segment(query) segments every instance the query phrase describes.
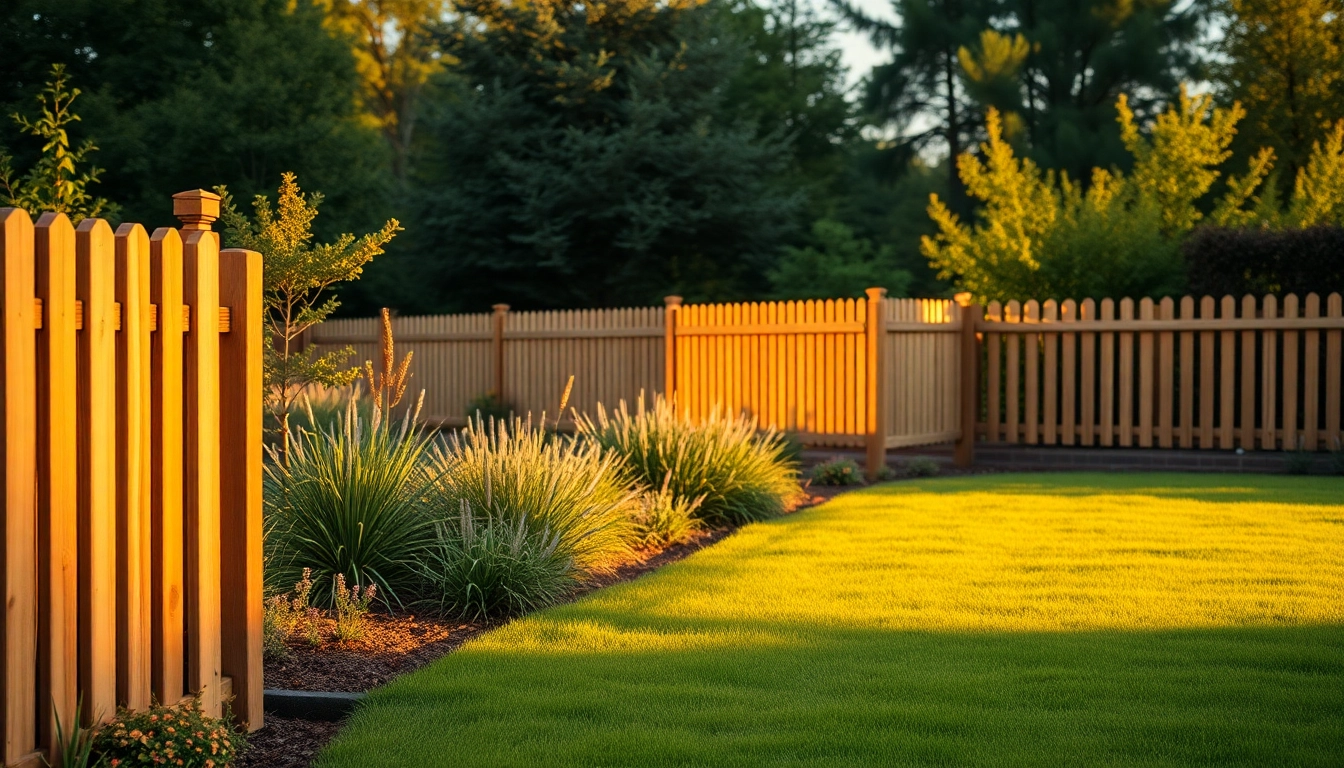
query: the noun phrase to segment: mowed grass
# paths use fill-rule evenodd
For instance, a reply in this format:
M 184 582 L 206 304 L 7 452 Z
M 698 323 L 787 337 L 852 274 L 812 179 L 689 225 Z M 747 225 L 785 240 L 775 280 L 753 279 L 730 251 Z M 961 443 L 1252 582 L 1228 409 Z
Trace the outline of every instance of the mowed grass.
M 716 546 L 646 577 L 513 623 L 376 692 L 317 763 L 327 768 L 380 766 L 1339 765 L 1344 751 L 1344 479 L 1150 474 L 1038 474 L 926 480 L 873 487 L 783 519 L 750 526 Z

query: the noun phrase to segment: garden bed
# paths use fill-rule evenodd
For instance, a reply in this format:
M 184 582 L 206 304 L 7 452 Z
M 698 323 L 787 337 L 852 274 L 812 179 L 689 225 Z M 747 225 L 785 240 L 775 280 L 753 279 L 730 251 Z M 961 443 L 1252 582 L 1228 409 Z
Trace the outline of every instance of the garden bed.
M 342 642 L 327 640 L 312 646 L 298 638 L 289 643 L 289 658 L 265 662 L 265 686 L 269 689 L 344 692 L 364 692 L 382 685 L 396 677 L 427 665 L 480 634 L 508 621 L 466 621 L 409 612 L 398 615 L 375 613 L 368 615 L 364 637 L 356 641 Z M 335 735 L 342 724 L 268 715 L 265 728 L 251 735 L 248 748 L 238 768 L 305 768 Z M 570 597 L 571 601 L 598 589 L 626 581 L 678 561 L 733 534 L 738 526 L 725 526 L 697 533 L 691 540 L 656 551 L 647 552 L 609 574 L 596 577 Z M 814 488 L 791 512 L 824 502 L 848 488 Z M 325 617 L 318 622 L 321 636 L 330 639 L 335 621 Z

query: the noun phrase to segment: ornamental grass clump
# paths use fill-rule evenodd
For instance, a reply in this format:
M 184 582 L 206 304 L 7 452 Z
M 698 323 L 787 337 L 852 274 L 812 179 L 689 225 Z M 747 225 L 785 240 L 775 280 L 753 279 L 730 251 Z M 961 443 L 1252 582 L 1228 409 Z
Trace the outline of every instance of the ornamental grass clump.
M 642 395 L 632 416 L 623 401 L 611 417 L 600 404 L 596 420 L 582 416 L 577 423 L 581 434 L 589 441 L 621 456 L 637 481 L 651 488 L 665 484 L 676 498 L 687 501 L 701 498 L 696 517 L 712 524 L 753 522 L 782 514 L 800 494 L 797 467 L 785 457 L 786 445 L 780 434 L 772 430 L 761 432 L 752 418 L 725 415 L 715 410 L 705 422 L 696 425 L 678 416 L 672 405 L 659 396 L 648 409 Z
M 274 448 L 264 474 L 265 505 L 268 518 L 267 547 L 272 584 L 294 584 L 305 569 L 311 569 L 314 604 L 325 605 L 332 603 L 332 585 L 338 573 L 356 584 L 375 585 L 385 601 L 400 603 L 402 595 L 415 586 L 418 561 L 433 539 L 432 521 L 422 507 L 422 497 L 435 478 L 426 472 L 425 460 L 431 440 L 415 422 L 419 407 L 408 410 L 398 423 L 383 419 L 377 407 L 367 421 L 360 415 L 352 398 L 341 421 L 311 430 L 299 429 L 289 443 L 288 461 Z
M 618 458 L 606 455 L 594 444 L 549 435 L 528 418 L 504 422 L 473 419 L 465 429 L 437 445 L 429 460 L 430 473 L 437 478 L 425 497 L 436 518 L 437 530 L 431 556 L 421 567 L 422 576 L 446 609 L 475 614 L 507 612 L 548 604 L 591 575 L 609 571 L 629 557 L 634 539 L 632 518 L 639 501 Z M 517 596 L 501 600 L 494 596 L 511 593 Z
M 688 541 L 703 527 L 695 515 L 704 498 L 685 499 L 677 496 L 670 489 L 670 472 L 657 491 L 644 491 L 639 498 L 640 504 L 634 516 L 635 530 L 639 546 L 648 549 L 657 549 Z

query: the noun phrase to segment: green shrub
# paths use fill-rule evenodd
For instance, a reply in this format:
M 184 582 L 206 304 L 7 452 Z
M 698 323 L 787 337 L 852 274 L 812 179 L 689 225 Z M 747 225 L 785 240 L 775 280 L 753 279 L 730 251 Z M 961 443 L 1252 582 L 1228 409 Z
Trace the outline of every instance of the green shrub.
M 330 604 L 333 580 L 338 573 L 357 584 L 377 584 L 385 599 L 400 602 L 400 594 L 415 583 L 416 562 L 432 539 L 432 522 L 421 507 L 423 493 L 433 480 L 422 462 L 431 441 L 414 423 L 415 411 L 407 411 L 399 424 L 380 420 L 378 411 L 366 422 L 352 398 L 341 421 L 312 431 L 299 428 L 291 441 L 287 467 L 274 448 L 264 476 L 266 511 L 269 519 L 267 545 L 272 584 L 293 584 L 305 568 L 312 568 L 314 603 Z
M 244 744 L 242 734 L 233 727 L 228 717 L 216 719 L 202 713 L 199 698 L 168 706 L 158 705 L 137 712 L 119 711 L 115 719 L 98 729 L 94 739 L 93 751 L 96 756 L 110 765 L 168 765 L 189 768 L 221 768 L 233 764 Z
M 489 392 L 475 397 L 468 403 L 466 416 L 470 419 L 480 418 L 487 422 L 493 418 L 496 421 L 506 421 L 512 416 L 514 409 L 511 404 L 503 400 L 495 392 Z
M 715 411 L 704 424 L 695 425 L 677 416 L 672 406 L 659 396 L 651 409 L 646 409 L 642 395 L 632 417 L 623 402 L 611 418 L 599 404 L 597 421 L 582 416 L 577 425 L 583 437 L 621 456 L 640 482 L 651 488 L 666 480 L 672 494 L 680 500 L 702 499 L 696 516 L 711 523 L 745 523 L 780 515 L 800 493 L 797 469 L 784 458 L 784 441 L 777 432 L 759 432 L 753 419 L 740 416 L 724 416 Z
M 635 514 L 634 521 L 636 534 L 639 545 L 645 548 L 659 548 L 688 541 L 701 527 L 700 522 L 694 515 L 703 500 L 702 496 L 692 499 L 679 498 L 670 491 L 670 472 L 657 491 L 646 491 L 640 495 L 640 505 Z
M 466 428 L 437 444 L 430 458 L 431 471 L 438 479 L 427 495 L 437 521 L 447 526 L 451 535 L 460 537 L 466 534 L 450 530 L 461 526 L 463 505 L 486 529 L 494 531 L 501 525 L 510 531 L 521 523 L 530 542 L 555 536 L 558 556 L 570 559 L 577 578 L 609 569 L 629 556 L 633 535 L 632 515 L 638 503 L 629 477 L 616 456 L 608 456 L 596 445 L 566 437 L 551 438 L 529 420 L 514 419 L 511 424 L 473 419 Z
M 422 571 L 428 589 L 437 599 L 440 609 L 474 620 L 527 613 L 556 603 L 580 584 L 580 575 L 571 558 L 561 552 L 559 536 L 548 529 L 529 526 L 524 516 L 510 522 L 500 515 L 476 515 L 464 501 L 458 520 L 451 524 L 441 523 L 436 526 L 436 539 L 426 555 Z
M 848 458 L 836 457 L 816 465 L 810 472 L 810 478 L 814 484 L 825 486 L 845 486 L 857 484 L 862 481 L 862 470 L 854 460 Z
M 804 446 L 800 433 L 795 430 L 780 431 L 781 458 L 793 466 L 798 466 L 801 462 Z
M 918 456 L 908 459 L 905 463 L 904 468 L 906 476 L 915 477 L 932 477 L 940 474 L 941 469 L 939 464 L 932 458 L 922 456 Z

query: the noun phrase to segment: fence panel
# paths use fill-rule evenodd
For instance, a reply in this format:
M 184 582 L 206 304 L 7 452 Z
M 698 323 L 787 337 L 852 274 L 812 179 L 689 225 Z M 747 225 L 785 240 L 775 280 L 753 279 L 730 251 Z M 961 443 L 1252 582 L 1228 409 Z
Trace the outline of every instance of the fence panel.
M 885 299 L 885 353 L 886 370 L 884 392 L 888 405 L 884 429 L 886 448 L 892 448 L 951 442 L 960 437 L 960 309 L 953 301 L 934 299 Z
M 218 236 L 208 230 L 217 213 L 218 197 L 198 191 L 177 196 L 174 207 L 188 233 L 185 256 L 177 230 L 160 229 L 151 241 L 139 225 L 123 225 L 114 234 L 105 221 L 86 218 L 76 230 L 64 214 L 43 214 L 35 224 L 25 211 L 0 208 L 0 415 L 4 422 L 0 474 L 5 503 L 0 577 L 8 604 L 0 629 L 0 717 L 5 765 L 35 765 L 57 759 L 56 718 L 68 727 L 112 717 L 118 705 L 142 709 L 152 698 L 176 703 L 188 692 L 183 680 L 185 634 L 191 691 L 200 691 L 209 713 L 218 715 L 221 696 L 241 692 L 235 711 L 252 729 L 260 727 L 261 262 L 251 251 L 223 267 L 224 294 L 231 306 L 219 307 Z M 228 428 L 220 430 L 221 384 L 229 396 Z M 230 352 L 228 372 L 219 371 L 220 337 Z M 222 665 L 221 643 L 227 635 L 232 654 Z M 227 492 L 220 488 L 221 464 L 230 483 Z M 221 623 L 221 598 L 231 610 Z
M 1020 433 L 1027 444 L 1281 450 L 1334 448 L 1340 439 L 1340 338 L 1344 331 L 1340 294 L 1327 296 L 1325 317 L 1321 317 L 1319 297 L 1311 293 L 1302 301 L 1296 295 L 1233 298 L 1142 299 L 1135 318 L 1135 302 L 1121 298 L 1118 319 L 1113 319 L 1115 303 L 1104 299 L 1096 317 L 1086 301 L 1075 322 L 1071 319 L 1073 302 L 1063 302 L 1064 317 L 1057 319 L 1052 301 L 1038 314 L 1035 301 L 1026 302 L 1026 323 L 1015 323 L 1012 301 L 1004 312 L 994 303 L 979 324 L 988 363 L 983 390 L 987 413 L 977 428 L 990 442 L 1013 442 L 1017 434 L 1017 390 L 1022 387 L 1026 423 Z M 1016 348 L 1020 338 L 1027 348 L 1020 367 Z M 1059 321 L 1068 325 L 1068 332 L 1056 332 Z M 1007 343 L 1007 355 L 1002 357 L 998 346 Z

